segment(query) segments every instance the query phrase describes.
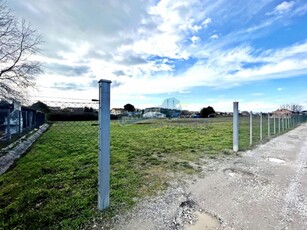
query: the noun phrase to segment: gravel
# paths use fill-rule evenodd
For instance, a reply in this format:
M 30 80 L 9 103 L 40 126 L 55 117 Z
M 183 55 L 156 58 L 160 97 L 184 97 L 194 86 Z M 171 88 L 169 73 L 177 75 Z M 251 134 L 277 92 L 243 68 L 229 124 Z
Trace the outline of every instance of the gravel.
M 216 159 L 202 159 L 203 165 L 203 173 L 198 177 L 191 177 L 183 182 L 173 182 L 169 188 L 155 197 L 142 200 L 132 211 L 120 216 L 116 216 L 113 220 L 113 229 L 172 229 L 281 229 L 307 229 L 307 124 L 303 124 L 295 129 L 274 139 L 267 143 L 259 146 L 253 150 L 241 153 L 240 156 L 221 156 Z M 218 224 L 210 227 L 200 226 L 203 222 L 198 218 L 202 213 L 215 219 Z M 101 229 L 98 224 L 92 227 Z

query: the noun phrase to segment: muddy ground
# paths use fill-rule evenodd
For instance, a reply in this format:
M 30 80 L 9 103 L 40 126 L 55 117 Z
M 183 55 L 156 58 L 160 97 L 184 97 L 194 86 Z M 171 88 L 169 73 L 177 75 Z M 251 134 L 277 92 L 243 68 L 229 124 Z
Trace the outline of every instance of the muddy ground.
M 224 156 L 214 160 L 203 159 L 203 171 L 202 176 L 183 182 L 174 182 L 170 188 L 156 197 L 143 201 L 131 212 L 124 216 L 114 218 L 114 229 L 245 229 L 307 229 L 307 124 L 303 124 L 295 129 L 270 141 L 253 150 L 241 153 L 239 157 L 229 156 Z

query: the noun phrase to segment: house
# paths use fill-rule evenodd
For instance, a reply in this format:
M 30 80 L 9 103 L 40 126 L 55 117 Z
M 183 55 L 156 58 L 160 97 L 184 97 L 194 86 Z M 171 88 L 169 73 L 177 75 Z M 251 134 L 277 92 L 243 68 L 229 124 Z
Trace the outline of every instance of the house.
M 292 116 L 293 112 L 287 109 L 279 109 L 273 112 L 272 113 L 272 117 L 275 118 L 290 118 Z
M 49 109 L 52 111 L 57 111 L 61 110 L 61 107 L 59 106 L 49 106 Z
M 149 117 L 151 116 L 161 118 L 165 118 L 163 117 L 170 118 L 176 118 L 180 117 L 181 111 L 182 110 L 176 109 L 172 109 L 157 107 L 149 107 L 151 108 L 146 108 L 144 111 L 143 117 Z
M 84 107 L 67 107 L 63 110 L 67 111 L 72 112 L 83 112 L 84 111 Z
M 110 114 L 115 115 L 120 115 L 125 113 L 125 110 L 122 108 L 112 108 L 110 112 Z
M 251 114 L 247 111 L 243 111 L 239 114 L 242 116 L 249 116 Z
M 216 116 L 225 116 L 228 114 L 226 112 L 216 111 L 215 115 L 216 113 Z

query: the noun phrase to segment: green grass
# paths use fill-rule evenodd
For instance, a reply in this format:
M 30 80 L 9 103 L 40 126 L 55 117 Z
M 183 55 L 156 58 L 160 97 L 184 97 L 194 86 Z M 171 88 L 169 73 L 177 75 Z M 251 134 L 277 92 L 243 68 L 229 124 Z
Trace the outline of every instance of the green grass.
M 213 157 L 219 153 L 230 154 L 232 147 L 232 118 L 216 118 L 212 119 L 149 120 L 138 124 L 122 126 L 115 122 L 111 122 L 111 174 L 110 207 L 103 212 L 97 212 L 97 163 L 98 159 L 97 126 L 92 126 L 92 122 L 56 122 L 38 140 L 31 148 L 29 152 L 16 162 L 11 170 L 0 176 L 0 229 L 74 229 L 83 228 L 90 224 L 95 219 L 107 224 L 114 215 L 125 212 L 134 205 L 139 198 L 154 195 L 158 191 L 166 188 L 171 180 L 177 179 L 183 175 L 197 173 L 200 169 L 194 166 L 200 163 L 199 158 L 206 156 Z M 249 142 L 249 132 L 245 123 L 240 130 L 240 144 L 242 148 L 248 148 Z

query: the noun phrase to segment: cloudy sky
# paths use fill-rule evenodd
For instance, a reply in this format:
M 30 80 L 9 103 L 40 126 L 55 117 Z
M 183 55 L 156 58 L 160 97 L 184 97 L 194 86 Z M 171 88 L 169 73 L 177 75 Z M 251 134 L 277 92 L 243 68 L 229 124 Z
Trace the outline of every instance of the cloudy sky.
M 295 102 L 307 108 L 307 0 L 284 1 L 276 0 L 184 0 L 177 1 L 165 0 L 67 0 L 63 1 L 47 0 L 8 0 L 7 5 L 19 18 L 23 18 L 41 33 L 44 41 L 39 59 L 44 62 L 45 72 L 37 78 L 38 91 L 32 92 L 33 96 L 46 100 L 53 98 L 67 98 L 88 99 L 97 98 L 98 92 L 97 83 L 98 79 L 108 79 L 112 81 L 111 107 L 122 107 L 127 103 L 131 103 L 140 108 L 161 105 L 165 98 L 176 97 L 185 109 L 198 110 L 205 106 L 212 106 L 219 111 L 231 111 L 233 101 L 240 101 L 240 110 L 269 111 L 275 110 L 282 104 Z

